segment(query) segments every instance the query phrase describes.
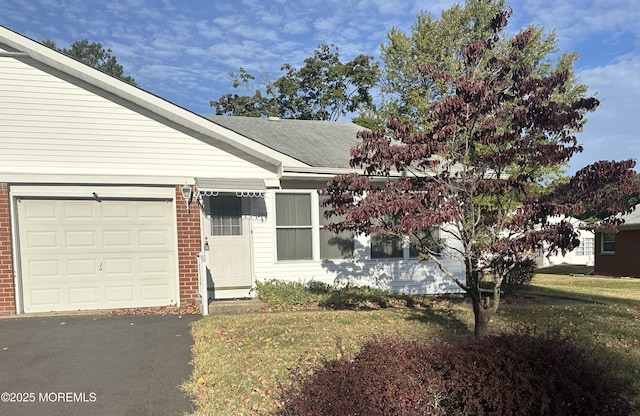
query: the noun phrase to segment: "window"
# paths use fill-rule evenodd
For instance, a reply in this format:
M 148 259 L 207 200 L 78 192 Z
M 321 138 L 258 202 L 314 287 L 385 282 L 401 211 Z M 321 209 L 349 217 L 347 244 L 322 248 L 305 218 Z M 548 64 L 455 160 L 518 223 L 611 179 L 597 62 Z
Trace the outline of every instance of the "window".
M 422 231 L 414 233 L 409 239 L 410 246 L 409 247 L 409 258 L 417 258 L 420 252 L 420 247 L 426 247 L 433 252 L 438 254 L 441 252 L 440 243 L 441 234 L 439 228 L 435 228 L 430 232 L 426 231 Z
M 313 258 L 312 243 L 311 195 L 307 193 L 277 193 L 275 197 L 276 207 L 276 233 L 277 255 L 277 260 L 304 260 Z
M 338 222 L 340 221 L 339 217 L 332 217 L 330 220 L 325 218 L 324 213 L 327 210 L 323 207 L 320 207 L 318 211 L 319 215 L 319 234 L 320 256 L 321 259 L 344 259 L 353 257 L 354 245 L 354 232 L 345 231 L 338 234 L 328 230 L 323 229 L 323 226 L 331 222 Z
M 580 243 L 580 245 L 576 248 L 575 253 L 578 256 L 589 256 L 594 254 L 594 238 L 587 237 L 589 238 L 583 238 Z
M 400 237 L 392 235 L 385 235 L 381 233 L 376 233 L 370 235 L 371 249 L 371 258 L 374 259 L 397 258 L 403 258 L 403 245 L 402 240 Z
M 615 234 L 606 232 L 604 232 L 600 235 L 602 236 L 601 243 L 601 253 L 615 253 L 615 246 L 616 238 Z
M 219 196 L 215 197 L 211 197 L 211 236 L 237 236 L 242 235 L 242 199 L 236 196 Z

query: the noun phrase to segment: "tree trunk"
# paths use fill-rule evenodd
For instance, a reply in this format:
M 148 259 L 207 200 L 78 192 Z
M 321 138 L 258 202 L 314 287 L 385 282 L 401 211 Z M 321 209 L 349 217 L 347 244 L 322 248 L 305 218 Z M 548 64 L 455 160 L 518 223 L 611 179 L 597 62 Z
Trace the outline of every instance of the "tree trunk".
M 473 302 L 474 318 L 474 336 L 477 338 L 486 336 L 488 332 L 489 323 L 495 311 L 491 304 L 491 301 L 489 297 L 480 297 L 478 303 L 474 298 Z

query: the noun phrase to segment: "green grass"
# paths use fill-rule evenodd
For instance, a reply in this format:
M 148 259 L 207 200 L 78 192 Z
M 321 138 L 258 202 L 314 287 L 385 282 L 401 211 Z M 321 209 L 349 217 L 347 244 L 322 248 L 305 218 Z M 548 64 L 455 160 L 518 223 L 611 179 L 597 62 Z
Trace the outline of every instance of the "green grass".
M 325 358 L 354 353 L 365 339 L 380 334 L 405 337 L 433 342 L 454 342 L 472 335 L 473 319 L 469 304 L 439 302 L 424 308 L 391 307 L 372 310 L 324 310 L 271 313 L 230 317 L 208 317 L 194 323 L 192 331 L 195 340 L 192 377 L 182 385 L 184 390 L 194 398 L 197 410 L 193 415 L 265 415 L 276 408 L 280 383 L 286 383 L 290 369 L 299 365 L 307 368 Z M 492 332 L 530 330 L 534 329 L 568 336 L 623 376 L 633 380 L 640 380 L 640 280 L 537 274 L 526 293 L 527 297 L 553 296 L 552 302 L 543 306 L 511 306 L 501 308 L 491 325 Z M 568 304 L 560 299 L 572 299 L 581 302 Z

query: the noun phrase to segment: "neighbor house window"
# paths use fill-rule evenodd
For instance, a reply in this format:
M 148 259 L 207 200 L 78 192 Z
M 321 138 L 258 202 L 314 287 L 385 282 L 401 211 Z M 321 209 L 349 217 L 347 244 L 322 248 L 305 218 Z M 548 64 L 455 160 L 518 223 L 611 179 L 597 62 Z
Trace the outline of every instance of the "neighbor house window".
M 276 208 L 276 233 L 277 255 L 277 260 L 308 260 L 313 258 L 312 241 L 313 236 L 311 214 L 311 195 L 307 193 L 277 193 L 275 196 Z
M 211 198 L 211 235 L 216 236 L 235 236 L 242 235 L 242 199 L 236 196 L 218 196 Z
M 584 238 L 580 241 L 580 245 L 576 248 L 575 253 L 578 256 L 589 256 L 594 254 L 594 238 Z
M 403 258 L 403 245 L 402 238 L 394 235 L 385 235 L 382 233 L 375 233 L 370 235 L 371 249 L 371 259 Z
M 436 228 L 430 231 L 422 231 L 414 233 L 409 238 L 409 258 L 417 258 L 422 247 L 427 248 L 434 253 L 439 254 L 441 250 L 439 242 L 440 242 L 441 235 L 440 228 Z
M 603 253 L 615 253 L 615 248 L 616 238 L 615 234 L 606 232 L 604 232 L 603 234 L 602 232 L 601 251 Z
M 324 213 L 327 209 L 323 207 L 319 207 L 319 235 L 320 257 L 322 259 L 345 259 L 353 257 L 354 245 L 354 233 L 349 231 L 344 231 L 338 234 L 324 229 L 324 225 L 330 223 L 336 223 L 341 221 L 340 217 L 332 217 L 330 220 L 325 218 Z

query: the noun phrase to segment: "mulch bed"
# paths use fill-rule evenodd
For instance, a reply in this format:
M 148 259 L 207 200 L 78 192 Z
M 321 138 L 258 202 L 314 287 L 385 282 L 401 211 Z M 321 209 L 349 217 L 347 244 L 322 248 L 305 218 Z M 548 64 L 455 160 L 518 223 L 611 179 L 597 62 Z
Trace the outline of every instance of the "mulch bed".
M 200 307 L 196 302 L 192 302 L 186 305 L 176 306 L 148 307 L 144 308 L 128 308 L 111 310 L 106 313 L 109 316 L 138 315 L 162 315 L 160 316 L 168 315 L 200 315 L 201 311 Z

